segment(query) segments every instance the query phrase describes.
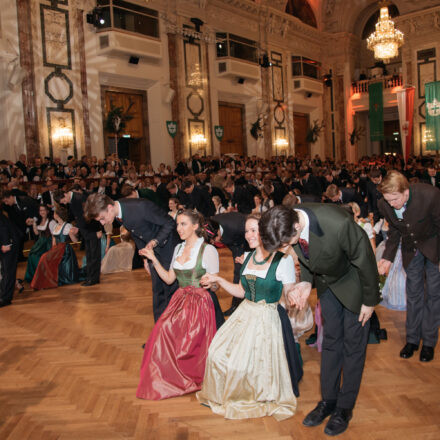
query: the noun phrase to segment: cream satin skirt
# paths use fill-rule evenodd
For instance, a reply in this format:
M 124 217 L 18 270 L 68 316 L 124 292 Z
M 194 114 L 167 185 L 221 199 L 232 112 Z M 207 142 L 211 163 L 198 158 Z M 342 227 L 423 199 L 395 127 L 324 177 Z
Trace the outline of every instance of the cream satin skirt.
M 209 348 L 202 390 L 196 394 L 200 402 L 210 407 L 213 412 L 229 419 L 239 419 L 272 416 L 279 421 L 293 416 L 296 409 L 296 399 L 293 393 L 284 346 L 281 325 L 276 303 L 268 304 L 264 301 L 254 303 L 245 299 L 227 321 L 219 328 Z

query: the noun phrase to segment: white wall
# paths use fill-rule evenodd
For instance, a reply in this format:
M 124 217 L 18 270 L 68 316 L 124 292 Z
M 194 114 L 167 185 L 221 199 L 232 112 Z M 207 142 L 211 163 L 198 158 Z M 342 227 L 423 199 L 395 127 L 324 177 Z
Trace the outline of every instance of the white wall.
M 14 60 L 18 55 L 19 51 L 18 46 L 18 38 L 17 17 L 15 3 L 8 0 L 0 0 L 0 140 L 0 158 L 16 161 L 20 153 L 26 153 L 24 129 L 24 120 L 21 84 L 17 84 L 12 90 L 8 87 L 8 76 Z

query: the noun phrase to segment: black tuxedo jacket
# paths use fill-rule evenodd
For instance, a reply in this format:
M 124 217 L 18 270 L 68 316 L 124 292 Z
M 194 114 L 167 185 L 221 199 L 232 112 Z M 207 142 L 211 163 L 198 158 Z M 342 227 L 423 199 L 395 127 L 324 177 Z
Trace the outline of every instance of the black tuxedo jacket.
M 321 197 L 322 193 L 322 190 L 321 185 L 317 177 L 313 176 L 314 175 L 309 175 L 308 179 L 306 180 L 303 179 L 300 183 L 302 188 L 301 192 L 305 194 L 312 194 Z
M 377 187 L 376 183 L 375 185 L 372 181 L 367 181 L 367 195 L 368 211 L 369 213 L 373 213 L 374 217 L 374 221 L 376 222 L 380 219 L 380 214 L 378 206 L 378 201 L 382 198 L 382 194 L 378 191 Z
M 425 182 L 430 185 L 440 189 L 440 174 L 438 171 L 434 177 L 434 185 L 433 185 L 431 177 L 430 177 L 427 172 L 423 177 L 423 182 Z
M 221 242 L 228 247 L 235 246 L 241 246 L 239 245 L 247 246 L 247 243 L 245 239 L 245 231 L 246 215 L 239 212 L 229 212 L 227 213 L 219 214 L 212 217 L 223 229 L 223 233 L 221 237 Z
M 4 208 L 8 215 L 9 220 L 12 222 L 24 233 L 27 227 L 26 220 L 29 218 L 38 217 L 38 204 L 35 200 L 30 197 L 26 196 L 16 196 L 17 204 L 10 206 L 5 205 Z
M 45 191 L 41 194 L 42 198 L 42 203 L 46 205 L 53 205 L 53 203 L 51 197 L 50 191 Z
M 197 209 L 198 212 L 202 213 L 205 217 L 209 217 L 215 214 L 215 207 L 211 199 L 210 193 L 206 190 L 199 186 L 195 186 L 191 194 L 188 194 L 188 198 L 187 200 L 186 207 L 190 209 Z
M 139 198 L 137 199 L 123 199 L 119 200 L 122 212 L 122 225 L 129 230 L 138 249 L 142 249 L 153 239 L 157 240 L 158 244 L 154 249 L 155 253 L 160 256 L 159 261 L 169 267 L 175 247 L 179 241 L 176 229 L 175 221 L 162 209 L 153 202 L 147 199 Z
M 402 254 L 403 266 L 407 267 L 418 250 L 434 264 L 439 264 L 440 249 L 440 190 L 430 185 L 422 183 L 410 184 L 410 196 L 403 214 L 403 219 L 398 219 L 394 210 L 383 198 L 379 202 L 379 208 L 389 224 L 389 231 L 383 258 L 390 261 L 394 260 L 400 241 Z
M 328 287 L 344 306 L 354 313 L 360 313 L 361 305 L 374 306 L 380 302 L 379 279 L 375 257 L 370 242 L 366 233 L 344 209 L 332 204 L 301 204 L 298 208 L 307 214 L 310 222 L 309 229 L 309 260 L 305 257 L 300 248 L 299 243 L 293 246 L 300 262 L 301 270 L 301 281 L 307 281 L 313 283 L 317 289 L 318 298 Z
M 234 192 L 232 196 L 232 204 L 237 206 L 238 212 L 245 214 L 250 214 L 252 210 L 255 206 L 254 199 L 253 200 L 254 195 L 249 191 L 247 187 L 241 186 L 235 186 Z
M 13 244 L 12 245 L 18 253 L 18 246 L 23 236 L 23 234 L 19 227 L 1 211 L 0 212 L 0 246 Z
M 98 231 L 102 230 L 100 223 L 95 220 L 92 220 L 88 223 L 84 217 L 83 205 L 87 198 L 88 194 L 84 193 L 72 192 L 72 198 L 70 202 L 70 211 L 74 218 L 75 218 L 76 224 L 80 231 L 82 236 L 85 240 L 89 240 L 95 238 Z

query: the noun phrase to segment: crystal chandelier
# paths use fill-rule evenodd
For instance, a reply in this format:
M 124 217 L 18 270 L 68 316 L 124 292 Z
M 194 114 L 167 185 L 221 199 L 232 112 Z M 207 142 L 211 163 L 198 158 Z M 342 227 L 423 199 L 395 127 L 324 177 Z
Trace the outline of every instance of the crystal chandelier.
M 382 6 L 380 10 L 380 16 L 378 21 L 375 26 L 376 30 L 367 39 L 367 48 L 374 51 L 374 55 L 376 59 L 383 60 L 384 63 L 388 63 L 390 59 L 397 56 L 399 47 L 403 45 L 403 33 L 394 27 L 394 23 L 390 18 L 388 8 L 387 6 Z

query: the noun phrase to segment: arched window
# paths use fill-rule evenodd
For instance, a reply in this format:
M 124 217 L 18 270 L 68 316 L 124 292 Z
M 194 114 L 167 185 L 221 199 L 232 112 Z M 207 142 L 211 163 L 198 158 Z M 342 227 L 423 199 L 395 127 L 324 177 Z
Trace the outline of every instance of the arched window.
M 286 7 L 285 12 L 294 16 L 298 18 L 306 24 L 317 28 L 317 24 L 315 16 L 312 9 L 306 0 L 288 0 Z
M 362 38 L 363 40 L 367 39 L 370 35 L 372 33 L 375 31 L 375 25 L 377 22 L 379 18 L 380 13 L 380 9 L 379 8 L 376 12 L 371 15 L 364 27 L 362 34 Z M 391 18 L 393 18 L 400 15 L 397 7 L 395 5 L 391 4 L 392 5 L 388 5 L 388 9 L 390 17 Z

